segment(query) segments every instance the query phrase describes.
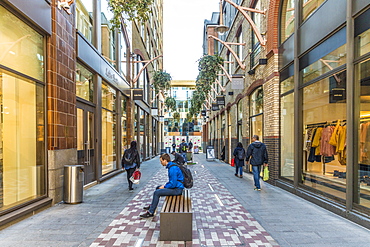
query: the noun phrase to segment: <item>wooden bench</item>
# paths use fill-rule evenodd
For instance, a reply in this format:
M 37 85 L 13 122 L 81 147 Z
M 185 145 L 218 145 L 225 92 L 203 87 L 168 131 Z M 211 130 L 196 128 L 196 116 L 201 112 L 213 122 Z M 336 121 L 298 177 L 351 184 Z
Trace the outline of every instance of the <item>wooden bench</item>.
M 162 210 L 160 214 L 160 241 L 192 241 L 192 206 L 190 194 L 189 190 L 184 189 L 182 195 L 174 196 L 167 196 L 163 205 Z

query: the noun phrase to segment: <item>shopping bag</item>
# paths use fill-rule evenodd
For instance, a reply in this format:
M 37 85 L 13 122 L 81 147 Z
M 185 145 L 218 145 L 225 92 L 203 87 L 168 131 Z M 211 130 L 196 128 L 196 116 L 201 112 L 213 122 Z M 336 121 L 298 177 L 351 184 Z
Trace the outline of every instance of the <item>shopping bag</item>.
M 263 181 L 267 181 L 269 178 L 269 171 L 267 166 L 265 166 L 263 170 Z
M 139 170 L 135 170 L 137 171 L 134 171 L 133 175 L 131 176 L 130 181 L 135 184 L 139 184 L 141 176 L 141 172 Z
M 233 166 L 234 168 L 235 164 L 235 159 L 233 157 L 231 160 L 231 166 Z

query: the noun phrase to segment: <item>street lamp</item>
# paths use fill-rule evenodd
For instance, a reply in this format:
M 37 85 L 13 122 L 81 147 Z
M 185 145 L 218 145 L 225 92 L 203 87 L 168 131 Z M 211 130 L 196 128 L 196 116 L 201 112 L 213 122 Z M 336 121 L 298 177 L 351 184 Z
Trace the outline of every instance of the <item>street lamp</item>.
M 215 28 L 216 32 L 217 32 L 221 35 L 222 35 L 229 30 L 229 27 L 228 27 L 224 25 L 223 24 L 223 13 L 222 4 L 222 0 L 220 0 L 220 24 Z

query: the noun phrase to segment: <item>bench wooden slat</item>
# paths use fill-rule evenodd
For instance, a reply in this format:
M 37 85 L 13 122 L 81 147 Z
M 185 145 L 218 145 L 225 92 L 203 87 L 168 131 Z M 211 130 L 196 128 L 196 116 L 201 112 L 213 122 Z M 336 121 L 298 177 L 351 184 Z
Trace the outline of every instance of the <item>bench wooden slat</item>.
M 184 212 L 184 197 L 182 196 L 180 196 L 180 203 L 179 207 L 180 205 L 179 210 L 180 212 Z

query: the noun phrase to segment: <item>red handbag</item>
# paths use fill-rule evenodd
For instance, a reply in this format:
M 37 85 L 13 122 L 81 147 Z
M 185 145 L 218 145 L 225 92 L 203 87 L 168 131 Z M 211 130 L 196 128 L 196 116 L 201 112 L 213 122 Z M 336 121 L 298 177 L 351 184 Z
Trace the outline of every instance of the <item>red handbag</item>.
M 233 166 L 234 168 L 235 164 L 235 159 L 233 157 L 231 160 L 231 166 Z
M 141 176 L 141 172 L 139 170 L 135 170 L 133 174 L 130 179 L 132 183 L 137 184 L 139 184 Z

